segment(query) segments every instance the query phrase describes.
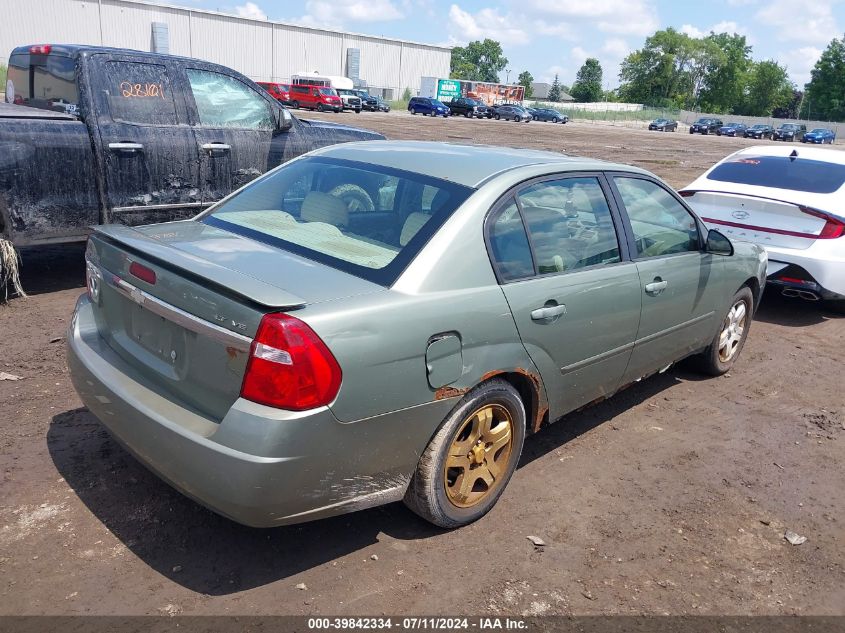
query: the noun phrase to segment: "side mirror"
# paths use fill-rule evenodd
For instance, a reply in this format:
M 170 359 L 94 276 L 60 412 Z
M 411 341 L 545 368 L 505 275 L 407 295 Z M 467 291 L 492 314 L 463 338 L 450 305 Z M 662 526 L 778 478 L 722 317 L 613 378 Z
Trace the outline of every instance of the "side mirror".
M 290 112 L 285 107 L 279 107 L 275 112 L 275 133 L 281 133 L 291 128 L 293 124 L 293 118 Z
M 730 239 L 716 229 L 710 229 L 707 234 L 706 247 L 706 252 L 718 255 L 732 256 L 734 253 L 734 249 Z

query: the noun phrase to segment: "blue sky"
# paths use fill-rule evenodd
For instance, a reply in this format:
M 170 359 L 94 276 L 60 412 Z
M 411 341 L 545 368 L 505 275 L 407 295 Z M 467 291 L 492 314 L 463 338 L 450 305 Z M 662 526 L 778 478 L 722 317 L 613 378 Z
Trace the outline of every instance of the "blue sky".
M 642 46 L 645 38 L 656 30 L 671 26 L 697 36 L 713 30 L 746 34 L 755 59 L 774 59 L 785 65 L 798 87 L 803 87 L 817 58 L 833 37 L 841 37 L 845 28 L 845 0 L 697 0 L 691 3 L 666 0 L 508 0 L 497 2 L 478 0 L 227 0 L 162 0 L 168 4 L 178 4 L 280 21 L 285 21 L 440 44 L 459 45 L 489 36 L 502 42 L 512 82 L 521 71 L 529 70 L 537 81 L 550 81 L 557 72 L 563 83 L 570 84 L 586 56 L 596 57 L 603 63 L 605 88 L 618 86 L 618 66 L 627 53 Z

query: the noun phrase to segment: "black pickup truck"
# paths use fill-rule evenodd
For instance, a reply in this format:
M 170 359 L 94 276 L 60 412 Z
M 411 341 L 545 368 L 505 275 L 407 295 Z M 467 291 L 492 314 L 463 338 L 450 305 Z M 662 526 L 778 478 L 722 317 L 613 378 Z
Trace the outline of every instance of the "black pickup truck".
M 297 119 L 254 82 L 229 68 L 189 58 L 102 47 L 43 45 L 16 48 L 9 57 L 5 104 L 0 104 L 0 239 L 10 240 L 16 247 L 83 240 L 92 225 L 115 222 L 133 225 L 190 217 L 269 169 L 310 150 L 339 142 L 384 138 L 378 133 L 335 124 Z

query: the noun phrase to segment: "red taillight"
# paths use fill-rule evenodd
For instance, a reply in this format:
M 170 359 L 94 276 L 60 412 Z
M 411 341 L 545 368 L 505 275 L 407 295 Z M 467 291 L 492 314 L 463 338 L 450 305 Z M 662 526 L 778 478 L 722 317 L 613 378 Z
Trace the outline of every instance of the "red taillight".
M 841 237 L 845 234 L 845 223 L 837 218 L 831 216 L 815 209 L 804 207 L 798 207 L 803 213 L 826 220 L 826 222 L 816 239 L 833 239 Z
M 336 360 L 326 345 L 309 326 L 296 318 L 280 312 L 263 316 L 253 343 L 241 390 L 241 397 L 255 402 L 277 408 L 300 411 L 327 405 L 335 398 L 341 384 L 342 372 Z
M 52 47 L 51 45 L 34 45 L 36 46 L 31 46 L 29 50 L 30 54 L 42 54 L 46 55 L 51 53 Z
M 696 191 L 683 190 L 678 192 L 680 196 L 686 198 L 695 196 Z
M 135 277 L 151 285 L 155 285 L 157 280 L 155 271 L 137 262 L 131 262 L 129 269 L 129 273 Z

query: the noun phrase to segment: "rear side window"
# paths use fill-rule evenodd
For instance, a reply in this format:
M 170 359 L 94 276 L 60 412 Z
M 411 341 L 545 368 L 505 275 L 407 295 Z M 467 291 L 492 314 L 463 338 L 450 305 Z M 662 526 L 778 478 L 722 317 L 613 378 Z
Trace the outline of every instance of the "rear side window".
M 74 59 L 56 54 L 25 54 L 13 54 L 8 63 L 6 89 L 6 100 L 15 104 L 79 115 L 79 97 L 77 85 L 76 65 Z
M 162 65 L 132 62 L 110 61 L 105 64 L 105 80 L 107 99 L 112 120 L 145 125 L 174 125 L 178 124 L 174 99 L 167 69 Z
M 279 247 L 383 285 L 390 285 L 438 228 L 466 199 L 473 190 L 450 182 L 403 171 L 357 162 L 315 157 L 295 161 L 259 179 L 216 207 L 203 221 L 214 226 Z
M 800 157 L 792 159 L 787 156 L 754 156 L 747 155 L 736 157 L 715 167 L 706 178 L 710 180 L 805 192 L 826 194 L 838 191 L 845 183 L 845 165 L 805 159 Z
M 510 281 L 535 275 L 530 246 L 522 219 L 515 201 L 512 199 L 490 219 L 488 232 L 490 253 L 500 278 L 504 281 Z
M 270 105 L 260 94 L 235 78 L 217 72 L 193 69 L 186 70 L 197 109 L 200 125 L 206 127 L 269 130 L 274 129 L 274 120 Z

